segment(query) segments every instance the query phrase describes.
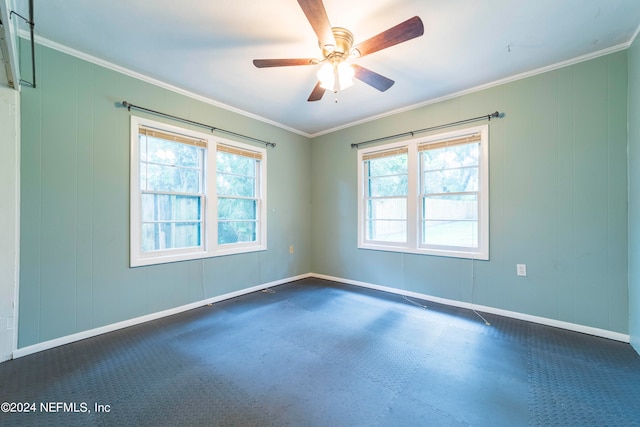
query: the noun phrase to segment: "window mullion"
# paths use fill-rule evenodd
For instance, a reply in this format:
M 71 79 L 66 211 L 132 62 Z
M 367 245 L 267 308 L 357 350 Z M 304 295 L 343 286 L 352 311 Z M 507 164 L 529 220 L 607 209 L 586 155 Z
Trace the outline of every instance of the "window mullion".
M 205 246 L 209 252 L 216 252 L 218 248 L 218 211 L 217 207 L 218 199 L 217 187 L 216 183 L 217 171 L 216 151 L 215 147 L 211 147 L 206 153 L 206 190 L 207 197 L 205 213 L 206 217 L 205 223 L 208 225 L 205 236 Z
M 416 248 L 419 235 L 418 219 L 419 207 L 418 198 L 417 196 L 419 192 L 419 181 L 418 183 L 419 173 L 418 154 L 416 144 L 410 144 L 408 147 L 408 157 L 407 161 L 408 169 L 408 182 L 407 205 L 407 242 L 406 244 L 408 248 Z

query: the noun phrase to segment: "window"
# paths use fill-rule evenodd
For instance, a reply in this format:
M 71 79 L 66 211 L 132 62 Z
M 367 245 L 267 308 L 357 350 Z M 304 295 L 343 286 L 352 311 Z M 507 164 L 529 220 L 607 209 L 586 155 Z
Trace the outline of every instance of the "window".
M 217 174 L 218 216 L 218 244 L 251 243 L 256 242 L 258 229 L 258 212 L 260 211 L 259 182 L 261 162 L 261 154 L 223 145 L 218 145 L 217 152 Z
M 406 146 L 396 149 L 363 155 L 367 190 L 365 195 L 366 201 L 365 220 L 366 240 L 383 242 L 406 243 L 407 239 L 407 208 L 408 186 L 407 151 Z
M 359 248 L 481 259 L 488 259 L 489 252 L 488 213 L 488 125 L 412 140 L 359 150 L 358 156 L 359 170 L 359 219 L 358 244 Z
M 266 150 L 133 116 L 131 120 L 131 200 L 130 228 L 131 232 L 130 265 L 136 266 L 178 261 L 253 251 L 266 249 Z

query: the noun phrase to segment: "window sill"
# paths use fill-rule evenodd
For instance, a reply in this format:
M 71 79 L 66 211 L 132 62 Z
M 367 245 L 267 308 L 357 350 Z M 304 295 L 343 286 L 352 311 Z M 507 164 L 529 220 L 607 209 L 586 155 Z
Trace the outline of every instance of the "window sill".
M 163 264 L 209 258 L 213 258 L 231 255 L 264 251 L 267 249 L 266 245 L 258 245 L 246 246 L 239 247 L 232 247 L 223 249 L 219 249 L 215 252 L 199 251 L 195 252 L 181 253 L 180 254 L 174 253 L 156 254 L 137 257 L 137 259 L 131 258 L 130 263 L 131 268 L 146 266 Z
M 411 248 L 389 244 L 384 244 L 360 243 L 357 248 L 359 249 L 405 253 L 409 254 L 426 255 L 443 257 L 482 260 L 488 261 L 489 259 L 488 251 L 468 251 L 457 249 L 445 249 L 423 248 Z

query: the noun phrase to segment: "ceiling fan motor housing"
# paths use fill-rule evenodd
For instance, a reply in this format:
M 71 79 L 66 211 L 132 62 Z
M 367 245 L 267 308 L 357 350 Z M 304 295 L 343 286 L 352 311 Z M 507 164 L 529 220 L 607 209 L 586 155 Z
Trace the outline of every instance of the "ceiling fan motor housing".
M 347 59 L 351 55 L 351 51 L 354 39 L 353 34 L 347 29 L 340 27 L 333 27 L 332 31 L 335 41 L 335 46 L 327 45 L 322 46 L 321 42 L 319 42 L 324 58 L 333 63 L 339 63 Z

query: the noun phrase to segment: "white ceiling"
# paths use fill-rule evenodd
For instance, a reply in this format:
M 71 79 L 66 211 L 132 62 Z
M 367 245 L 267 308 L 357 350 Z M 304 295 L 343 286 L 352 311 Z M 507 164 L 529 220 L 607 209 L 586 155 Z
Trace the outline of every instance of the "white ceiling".
M 200 0 L 35 0 L 35 31 L 37 36 L 144 75 L 306 135 L 314 135 L 405 108 L 583 57 L 626 48 L 640 26 L 640 0 L 324 0 L 331 26 L 346 27 L 354 33 L 356 44 L 415 15 L 420 16 L 426 29 L 423 36 L 372 54 L 355 62 L 394 80 L 396 84 L 383 94 L 359 81 L 352 87 L 335 95 L 329 90 L 319 102 L 306 101 L 316 82 L 317 65 L 258 69 L 251 62 L 255 58 L 321 57 L 315 34 L 296 0 L 238 0 L 221 2 Z M 28 17 L 27 0 L 17 0 L 19 12 Z

